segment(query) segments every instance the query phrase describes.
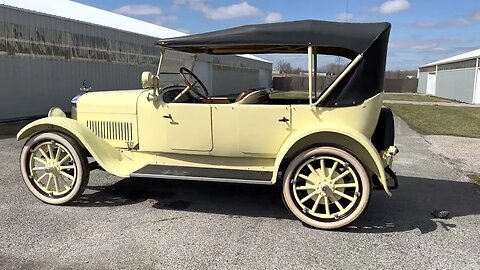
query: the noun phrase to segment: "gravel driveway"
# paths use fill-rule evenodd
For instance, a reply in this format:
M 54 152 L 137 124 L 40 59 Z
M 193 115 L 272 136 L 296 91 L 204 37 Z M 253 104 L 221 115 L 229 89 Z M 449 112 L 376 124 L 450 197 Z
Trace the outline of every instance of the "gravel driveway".
M 480 269 L 480 192 L 478 188 L 432 151 L 424 139 L 397 118 L 397 145 L 401 148 L 394 168 L 399 174 L 400 187 L 390 199 L 384 192 L 375 192 L 364 215 L 349 228 L 339 231 L 324 231 L 306 228 L 289 214 L 282 203 L 279 190 L 272 187 L 139 179 L 121 179 L 100 171 L 93 171 L 87 192 L 75 205 L 59 207 L 43 204 L 28 192 L 19 175 L 18 160 L 21 144 L 10 138 L 0 140 L 0 164 L 3 170 L 0 174 L 0 269 L 183 269 L 187 268 L 206 269 L 214 268 L 271 269 Z M 447 220 L 433 219 L 431 212 L 438 209 L 449 210 L 453 218 Z

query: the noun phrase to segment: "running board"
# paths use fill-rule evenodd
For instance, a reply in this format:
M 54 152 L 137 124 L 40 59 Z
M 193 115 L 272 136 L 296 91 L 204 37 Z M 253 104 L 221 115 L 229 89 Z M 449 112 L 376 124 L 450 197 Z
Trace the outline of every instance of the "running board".
M 206 168 L 175 166 L 155 165 L 148 165 L 130 174 L 130 177 L 161 178 L 162 179 L 187 180 L 216 182 L 235 183 L 270 185 L 273 173 L 269 171 L 236 170 L 226 169 Z

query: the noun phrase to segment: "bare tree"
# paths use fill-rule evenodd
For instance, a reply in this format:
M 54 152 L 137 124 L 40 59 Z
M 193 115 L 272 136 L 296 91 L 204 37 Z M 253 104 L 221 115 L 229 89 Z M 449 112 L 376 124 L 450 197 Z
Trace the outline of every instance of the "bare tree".
M 345 69 L 346 65 L 346 64 L 336 60 L 335 63 L 332 63 L 326 64 L 322 66 L 318 69 L 318 72 L 321 72 L 333 75 L 335 76 L 338 75 Z
M 293 70 L 293 69 L 290 63 L 284 60 L 280 60 L 277 64 L 276 66 L 279 73 L 284 74 L 291 74 Z

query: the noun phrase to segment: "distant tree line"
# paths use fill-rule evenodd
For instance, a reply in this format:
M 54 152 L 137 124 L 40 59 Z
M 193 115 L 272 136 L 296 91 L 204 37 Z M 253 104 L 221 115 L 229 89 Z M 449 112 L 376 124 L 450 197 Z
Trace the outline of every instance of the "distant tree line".
M 333 76 L 337 76 L 340 72 L 344 70 L 347 64 L 339 58 L 337 58 L 334 63 L 330 63 L 320 66 L 317 71 L 319 73 L 324 73 Z M 290 62 L 284 60 L 280 60 L 276 65 L 276 70 L 281 74 L 306 74 L 308 71 L 299 67 L 293 67 Z M 385 72 L 385 78 L 393 79 L 397 78 L 416 77 L 417 71 L 415 70 L 391 70 Z
M 391 71 L 386 71 L 385 76 L 385 78 L 392 79 L 411 77 L 416 77 L 417 73 L 417 70 L 389 70 Z

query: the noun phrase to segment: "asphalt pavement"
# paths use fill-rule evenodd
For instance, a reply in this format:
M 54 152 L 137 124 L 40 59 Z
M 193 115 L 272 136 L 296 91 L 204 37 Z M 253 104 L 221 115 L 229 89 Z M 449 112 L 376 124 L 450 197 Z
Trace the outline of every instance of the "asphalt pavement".
M 0 259 L 0 269 L 245 269 L 480 269 L 480 189 L 442 157 L 432 152 L 428 143 L 402 121 L 396 118 L 397 144 L 401 152 L 396 157 L 394 169 L 398 172 L 400 185 L 391 198 L 381 191 L 374 192 L 366 212 L 350 227 L 336 231 L 325 231 L 308 228 L 292 217 L 283 205 L 279 190 L 274 187 L 145 179 L 122 179 L 98 170 L 92 172 L 86 194 L 71 206 L 53 206 L 44 204 L 31 195 L 21 180 L 18 160 L 22 143 L 12 138 L 0 139 Z M 430 213 L 435 210 L 449 210 L 452 219 L 436 219 Z

